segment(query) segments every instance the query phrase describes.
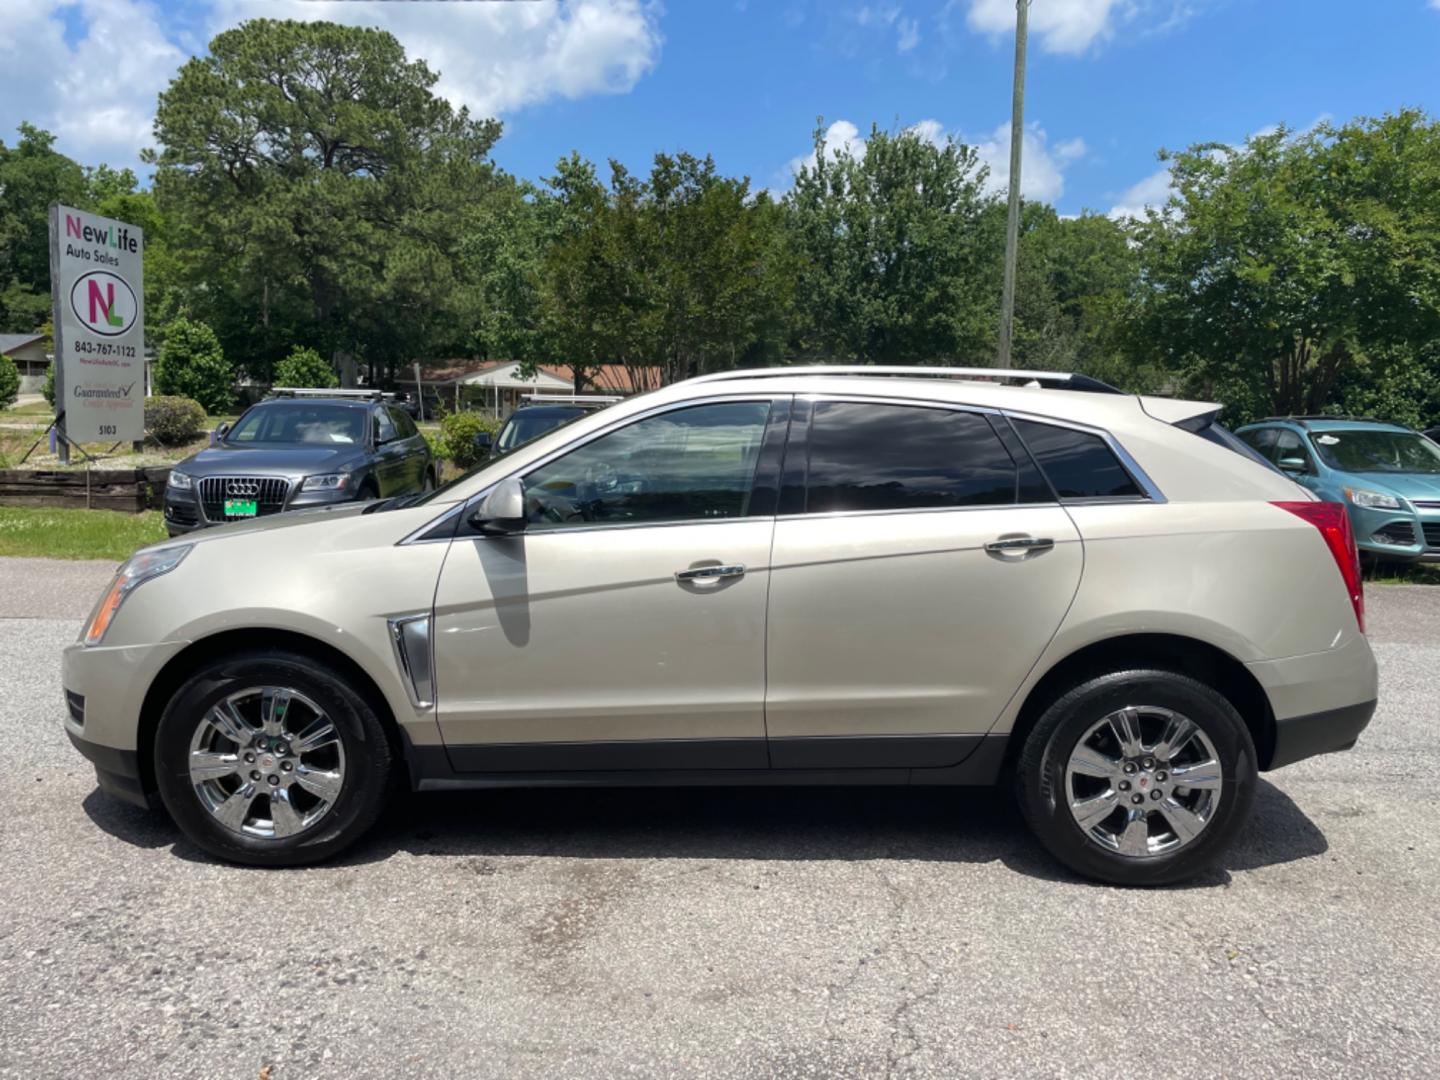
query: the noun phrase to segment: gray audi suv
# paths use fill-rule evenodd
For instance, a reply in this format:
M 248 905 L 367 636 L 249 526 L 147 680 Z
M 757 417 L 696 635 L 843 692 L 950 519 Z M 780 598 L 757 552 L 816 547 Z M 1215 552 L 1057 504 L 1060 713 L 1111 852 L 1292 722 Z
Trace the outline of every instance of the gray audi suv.
M 405 410 L 378 399 L 332 398 L 272 398 L 249 408 L 232 426 L 221 425 L 213 445 L 182 461 L 170 471 L 164 499 L 164 521 L 171 537 L 205 527 L 286 511 L 428 491 L 436 485 L 436 466 L 429 445 Z

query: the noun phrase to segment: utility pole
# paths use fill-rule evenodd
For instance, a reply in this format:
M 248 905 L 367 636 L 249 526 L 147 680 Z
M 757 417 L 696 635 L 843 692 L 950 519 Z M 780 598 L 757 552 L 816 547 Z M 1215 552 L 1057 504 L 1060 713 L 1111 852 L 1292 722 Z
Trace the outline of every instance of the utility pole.
M 1010 366 L 1019 226 L 1022 155 L 1024 124 L 1024 96 L 1029 0 L 1017 0 L 1016 35 L 1013 92 L 1007 223 L 1000 327 L 997 366 L 1004 368 Z

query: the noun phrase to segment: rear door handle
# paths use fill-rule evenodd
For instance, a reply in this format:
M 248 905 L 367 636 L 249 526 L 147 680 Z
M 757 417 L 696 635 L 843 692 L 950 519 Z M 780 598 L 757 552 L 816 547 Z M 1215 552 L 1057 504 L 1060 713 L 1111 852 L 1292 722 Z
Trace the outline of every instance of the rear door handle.
M 680 571 L 675 574 L 676 581 L 682 582 L 741 577 L 746 571 L 745 566 L 740 564 L 709 566 Z
M 989 542 L 984 545 L 986 551 L 991 553 L 1004 554 L 1010 552 L 1017 552 L 1036 553 L 1051 550 L 1054 546 L 1054 540 L 1050 538 L 1037 538 L 1024 536 L 1005 537 Z

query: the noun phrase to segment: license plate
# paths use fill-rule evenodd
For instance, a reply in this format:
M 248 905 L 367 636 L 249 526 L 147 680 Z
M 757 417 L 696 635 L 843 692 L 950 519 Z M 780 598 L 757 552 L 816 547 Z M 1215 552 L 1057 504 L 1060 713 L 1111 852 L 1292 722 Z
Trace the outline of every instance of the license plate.
M 252 517 L 257 516 L 257 501 L 253 499 L 224 499 L 224 513 L 226 517 Z

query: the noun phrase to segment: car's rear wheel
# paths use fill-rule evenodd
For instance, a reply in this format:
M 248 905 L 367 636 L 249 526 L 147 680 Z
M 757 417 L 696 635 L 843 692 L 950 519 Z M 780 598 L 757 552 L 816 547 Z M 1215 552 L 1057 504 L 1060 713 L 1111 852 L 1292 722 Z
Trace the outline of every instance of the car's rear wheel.
M 307 656 L 268 650 L 219 659 L 202 666 L 173 696 L 160 719 L 155 744 L 156 779 L 164 804 L 187 837 L 218 858 L 251 865 L 288 866 L 320 861 L 350 845 L 371 827 L 385 804 L 393 761 L 386 734 L 372 707 L 337 672 Z
M 1231 703 L 1217 691 L 1185 675 L 1160 669 L 1108 674 L 1088 680 L 1053 701 L 1026 738 L 1017 771 L 1020 799 L 1027 822 L 1050 852 L 1078 873 L 1107 882 L 1130 885 L 1161 885 L 1192 877 L 1215 861 L 1248 816 L 1257 782 L 1256 752 L 1249 731 Z

